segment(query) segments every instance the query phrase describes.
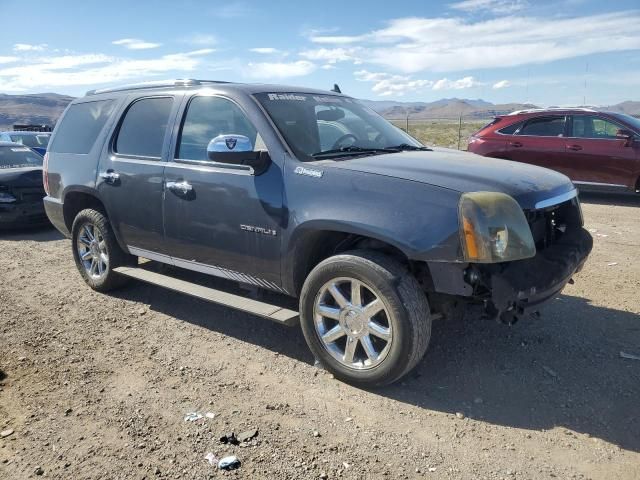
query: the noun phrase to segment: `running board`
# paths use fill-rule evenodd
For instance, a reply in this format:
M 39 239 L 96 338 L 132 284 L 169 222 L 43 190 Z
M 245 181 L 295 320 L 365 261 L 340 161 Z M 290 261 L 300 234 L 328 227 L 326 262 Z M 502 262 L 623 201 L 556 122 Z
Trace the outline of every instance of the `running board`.
M 207 287 L 137 267 L 118 267 L 113 270 L 124 276 L 136 279 L 154 285 L 162 287 L 207 301 L 222 305 L 258 316 L 289 326 L 297 325 L 299 318 L 299 313 L 279 306 L 244 297 L 212 288 Z

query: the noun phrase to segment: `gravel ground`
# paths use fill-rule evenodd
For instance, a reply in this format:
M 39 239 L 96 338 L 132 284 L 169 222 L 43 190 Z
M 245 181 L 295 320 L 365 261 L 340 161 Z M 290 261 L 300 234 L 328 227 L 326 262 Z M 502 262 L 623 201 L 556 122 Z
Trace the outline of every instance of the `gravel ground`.
M 298 328 L 290 328 L 139 283 L 109 295 L 97 294 L 84 285 L 73 264 L 69 242 L 52 229 L 0 234 L 0 478 L 128 479 L 233 477 L 269 479 L 318 478 L 546 479 L 551 478 L 640 479 L 640 360 L 621 357 L 621 352 L 640 356 L 640 198 L 593 196 L 583 198 L 586 227 L 593 231 L 595 248 L 584 270 L 562 294 L 543 308 L 541 319 L 523 321 L 511 327 L 480 319 L 471 311 L 462 322 L 437 322 L 429 351 L 414 373 L 397 385 L 370 392 L 340 383 L 315 366 Z M 219 471 L 204 458 L 210 451 L 218 458 L 235 454 L 243 464 L 233 472 Z M 221 434 L 258 429 L 256 437 L 239 445 L 220 443 Z M 192 423 L 184 419 L 189 412 L 214 413 Z

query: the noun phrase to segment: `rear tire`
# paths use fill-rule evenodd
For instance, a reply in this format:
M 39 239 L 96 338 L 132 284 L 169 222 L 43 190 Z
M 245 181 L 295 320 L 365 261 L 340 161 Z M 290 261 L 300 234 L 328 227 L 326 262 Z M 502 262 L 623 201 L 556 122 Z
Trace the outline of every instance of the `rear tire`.
M 92 209 L 84 209 L 77 214 L 72 225 L 72 249 L 75 262 L 78 269 L 85 282 L 94 290 L 104 292 L 121 287 L 127 283 L 127 278 L 113 271 L 116 267 L 131 265 L 135 265 L 137 258 L 123 251 L 118 244 L 107 217 L 100 211 Z
M 351 384 L 366 387 L 387 385 L 396 381 L 413 369 L 425 354 L 430 339 L 431 325 L 430 309 L 426 296 L 417 281 L 402 264 L 390 257 L 373 251 L 350 251 L 328 258 L 315 267 L 306 279 L 301 292 L 300 307 L 301 326 L 306 340 L 315 357 L 337 378 Z

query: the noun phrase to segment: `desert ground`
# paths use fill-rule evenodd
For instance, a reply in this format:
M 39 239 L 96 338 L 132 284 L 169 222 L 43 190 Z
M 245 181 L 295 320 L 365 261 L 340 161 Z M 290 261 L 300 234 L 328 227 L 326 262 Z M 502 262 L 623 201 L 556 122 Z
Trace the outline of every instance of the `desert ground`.
M 372 478 L 429 479 L 640 479 L 640 307 L 640 198 L 591 194 L 582 196 L 586 226 L 594 237 L 594 251 L 576 281 L 542 309 L 541 319 L 526 319 L 510 327 L 482 319 L 471 309 L 463 321 L 436 322 L 428 353 L 413 373 L 392 387 L 366 391 L 341 383 L 315 365 L 300 331 L 138 282 L 105 296 L 88 289 L 75 269 L 69 242 L 53 229 L 0 232 L 0 479 L 201 479 L 226 477 L 266 479 Z M 235 454 L 242 464 L 233 472 L 220 471 L 205 458 L 209 452 L 215 459 Z M 232 431 L 238 434 L 257 429 L 257 435 L 240 445 L 222 444 L 219 437 Z M 189 412 L 203 415 L 198 421 L 184 421 Z

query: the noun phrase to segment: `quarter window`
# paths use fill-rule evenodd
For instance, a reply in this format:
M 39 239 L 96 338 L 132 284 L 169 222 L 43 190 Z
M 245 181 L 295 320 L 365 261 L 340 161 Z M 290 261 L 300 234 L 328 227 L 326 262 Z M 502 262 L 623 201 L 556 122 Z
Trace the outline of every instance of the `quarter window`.
M 243 112 L 235 103 L 225 98 L 213 96 L 200 96 L 192 99 L 185 116 L 181 132 L 176 157 L 181 159 L 192 160 L 208 160 L 207 147 L 210 141 L 220 135 L 242 135 L 248 137 L 255 150 L 267 150 L 256 129 Z
M 528 121 L 525 124 L 518 133 L 518 135 L 536 136 L 547 137 L 560 137 L 564 136 L 565 122 L 565 116 L 559 116 L 557 117 L 549 117 L 535 118 Z
M 522 125 L 521 121 L 520 123 L 515 123 L 505 127 L 499 130 L 498 132 L 502 134 L 509 135 L 513 135 Z
M 603 139 L 615 139 L 617 131 L 621 128 L 617 124 L 594 115 L 573 115 L 572 130 L 572 137 L 582 138 Z
M 104 100 L 102 101 L 86 102 L 75 104 L 70 106 L 56 129 L 56 133 L 49 148 L 50 152 L 76 154 L 88 154 L 93 146 L 98 136 L 112 112 L 115 104 L 112 100 Z
M 134 102 L 127 110 L 121 124 L 115 144 L 114 149 L 119 154 L 125 155 L 161 158 L 162 149 L 173 101 L 171 97 L 157 97 L 155 98 L 145 98 Z

